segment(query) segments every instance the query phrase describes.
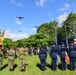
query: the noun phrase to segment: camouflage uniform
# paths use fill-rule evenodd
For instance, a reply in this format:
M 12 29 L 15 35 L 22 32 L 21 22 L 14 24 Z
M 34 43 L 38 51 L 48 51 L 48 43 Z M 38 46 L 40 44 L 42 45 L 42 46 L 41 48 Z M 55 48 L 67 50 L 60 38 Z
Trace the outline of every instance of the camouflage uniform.
M 21 47 L 20 49 L 19 47 L 18 55 L 20 62 L 20 71 L 25 71 L 25 48 Z
M 8 52 L 8 62 L 9 70 L 12 71 L 14 70 L 14 66 L 15 54 L 15 50 L 14 49 L 10 49 Z
M 0 71 L 2 67 L 3 57 L 3 53 L 0 48 Z

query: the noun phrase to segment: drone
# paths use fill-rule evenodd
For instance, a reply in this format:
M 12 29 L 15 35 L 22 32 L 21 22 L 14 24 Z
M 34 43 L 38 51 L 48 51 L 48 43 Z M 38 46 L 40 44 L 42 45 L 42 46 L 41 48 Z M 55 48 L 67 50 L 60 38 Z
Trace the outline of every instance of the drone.
M 16 18 L 22 19 L 25 17 L 20 16 Z

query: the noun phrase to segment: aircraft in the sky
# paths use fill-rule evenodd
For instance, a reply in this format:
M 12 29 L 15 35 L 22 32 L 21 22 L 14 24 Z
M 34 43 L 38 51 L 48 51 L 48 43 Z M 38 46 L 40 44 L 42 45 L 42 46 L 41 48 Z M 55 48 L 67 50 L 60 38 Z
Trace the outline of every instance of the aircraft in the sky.
M 16 18 L 22 19 L 25 17 L 20 16 Z
M 36 28 L 38 28 L 38 26 L 33 26 Z
M 20 32 L 23 30 L 18 30 Z

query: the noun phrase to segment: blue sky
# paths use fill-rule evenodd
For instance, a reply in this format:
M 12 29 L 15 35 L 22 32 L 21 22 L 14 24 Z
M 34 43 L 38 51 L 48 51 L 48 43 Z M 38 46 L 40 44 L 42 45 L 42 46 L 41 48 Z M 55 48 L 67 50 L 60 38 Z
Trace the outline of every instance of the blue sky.
M 47 22 L 49 23 L 51 21 L 56 20 L 60 23 L 59 24 L 66 19 L 67 15 L 71 12 L 76 12 L 76 0 L 1 0 L 0 3 L 0 29 L 3 30 L 5 25 L 6 30 L 5 32 L 5 36 L 6 38 L 10 38 L 14 40 L 22 39 L 23 38 L 27 38 L 29 35 L 37 33 L 36 32 L 36 28 L 34 28 L 34 26 L 38 26 L 42 24 Z M 19 16 L 21 16 L 25 17 L 24 19 L 20 20 L 17 18 L 15 18 Z M 21 30 L 21 32 L 18 31 Z

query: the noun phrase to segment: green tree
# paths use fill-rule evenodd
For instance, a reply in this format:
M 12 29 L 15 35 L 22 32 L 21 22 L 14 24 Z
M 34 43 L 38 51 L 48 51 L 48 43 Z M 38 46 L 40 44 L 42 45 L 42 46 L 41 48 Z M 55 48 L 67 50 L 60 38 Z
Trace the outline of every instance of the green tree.
M 68 15 L 68 16 L 64 22 L 63 21 L 62 26 L 67 34 L 68 34 L 69 38 L 69 40 L 73 40 L 74 34 L 75 31 L 76 33 L 76 13 L 71 13 L 69 14 Z
M 30 35 L 28 39 L 27 40 L 27 45 L 30 46 L 35 46 L 36 42 L 36 35 Z
M 46 35 L 46 37 L 48 40 L 49 45 L 51 42 L 55 41 L 55 29 L 58 25 L 58 22 L 54 21 L 49 22 L 51 23 L 45 23 L 39 26 L 37 30 L 37 33 L 42 33 L 45 37 Z M 44 39 L 44 38 L 43 37 L 43 39 Z
M 57 36 L 58 42 L 60 45 L 62 41 L 65 41 L 65 31 L 63 27 L 58 27 L 57 30 Z
M 12 39 L 6 38 L 5 37 L 3 44 L 3 46 L 9 48 L 11 44 L 12 46 L 13 44 L 13 43 Z

